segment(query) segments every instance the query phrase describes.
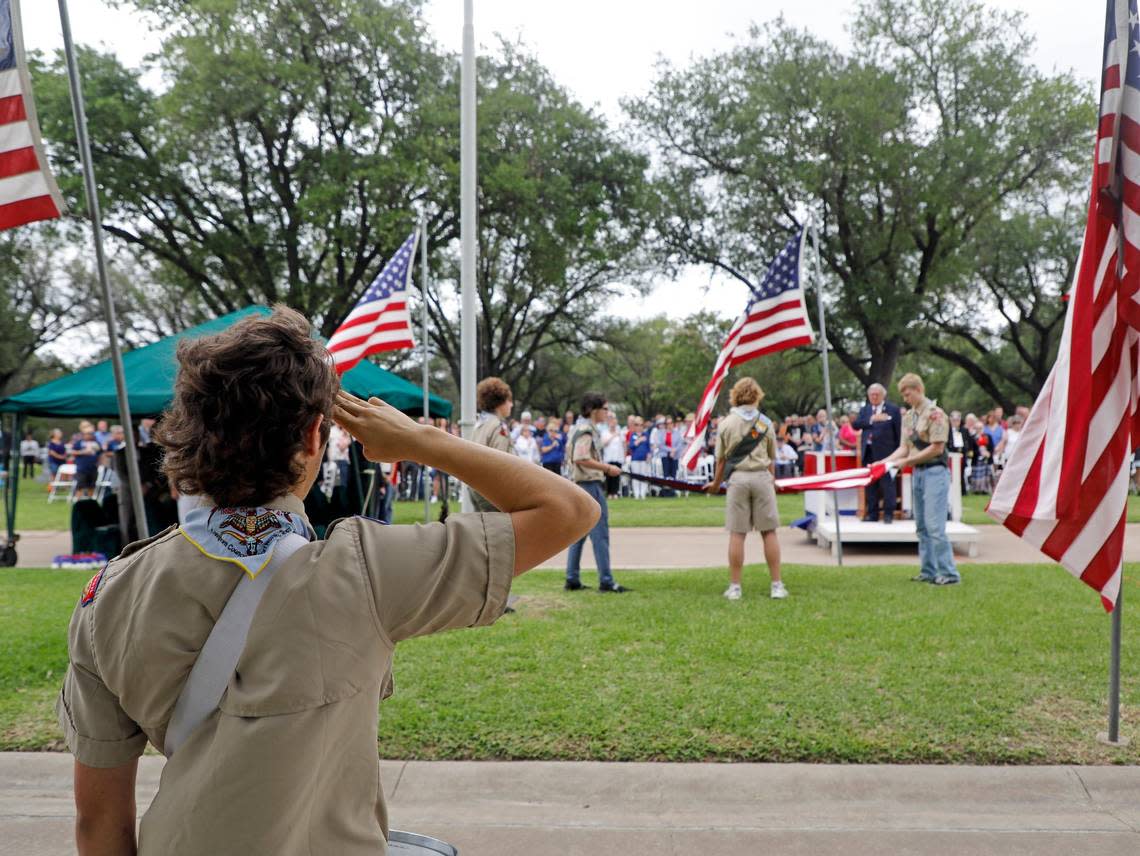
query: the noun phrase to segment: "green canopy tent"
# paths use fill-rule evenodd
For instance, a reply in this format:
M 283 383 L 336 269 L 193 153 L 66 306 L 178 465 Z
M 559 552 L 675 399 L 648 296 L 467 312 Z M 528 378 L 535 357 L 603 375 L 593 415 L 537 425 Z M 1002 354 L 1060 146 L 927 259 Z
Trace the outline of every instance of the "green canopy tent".
M 24 420 L 29 416 L 89 418 L 116 418 L 119 412 L 111 364 L 108 360 L 0 401 L 0 413 L 13 413 L 12 438 L 21 437 Z M 179 340 L 218 333 L 244 318 L 257 314 L 269 314 L 271 310 L 261 306 L 253 306 L 226 315 L 122 355 L 131 413 L 136 417 L 158 417 L 171 400 L 177 367 L 175 353 Z M 423 415 L 423 392 L 421 387 L 382 369 L 367 361 L 362 361 L 342 377 L 342 388 L 361 398 L 376 396 L 409 415 Z M 15 510 L 18 491 L 17 442 L 10 442 L 9 477 L 5 484 L 8 542 L 0 561 L 0 565 L 15 563 Z M 432 394 L 429 398 L 429 416 L 451 418 L 452 404 L 446 400 Z

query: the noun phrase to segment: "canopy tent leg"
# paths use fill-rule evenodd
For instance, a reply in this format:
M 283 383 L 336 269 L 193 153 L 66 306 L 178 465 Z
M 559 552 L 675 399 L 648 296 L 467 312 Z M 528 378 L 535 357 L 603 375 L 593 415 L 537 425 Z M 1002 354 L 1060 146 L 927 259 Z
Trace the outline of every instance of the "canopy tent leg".
M 20 476 L 19 439 L 26 421 L 24 414 L 14 413 L 12 421 L 12 428 L 4 463 L 7 474 L 4 487 L 4 494 L 7 530 L 7 538 L 0 556 L 0 567 L 14 567 L 18 559 L 16 545 L 18 538 L 15 532 L 15 522 Z

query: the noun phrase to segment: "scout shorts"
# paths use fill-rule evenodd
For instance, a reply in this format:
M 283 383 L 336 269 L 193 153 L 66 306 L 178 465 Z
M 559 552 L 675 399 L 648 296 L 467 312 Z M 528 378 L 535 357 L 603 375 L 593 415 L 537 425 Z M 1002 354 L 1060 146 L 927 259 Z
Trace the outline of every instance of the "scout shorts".
M 735 533 L 746 533 L 754 529 L 761 532 L 772 531 L 778 529 L 779 521 L 773 477 L 767 470 L 748 472 L 735 471 L 728 482 L 726 509 L 726 530 Z

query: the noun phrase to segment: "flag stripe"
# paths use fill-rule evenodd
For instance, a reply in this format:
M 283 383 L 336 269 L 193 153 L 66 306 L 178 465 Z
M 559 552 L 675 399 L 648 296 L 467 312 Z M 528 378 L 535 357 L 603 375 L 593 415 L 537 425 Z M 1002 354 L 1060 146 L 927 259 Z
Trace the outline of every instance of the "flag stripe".
M 61 213 L 56 205 L 55 201 L 50 195 L 46 195 L 11 203 L 0 205 L 0 230 L 11 228 L 36 221 L 57 218 Z
M 12 123 L 26 120 L 27 118 L 23 97 L 20 94 L 11 96 L 0 98 L 0 125 L 6 125 Z
M 34 146 L 34 138 L 30 124 L 25 121 L 0 126 L 0 153 Z
M 14 96 L 22 95 L 21 83 L 18 70 L 16 69 L 8 69 L 10 70 L 0 71 L 0 98 L 6 98 Z
M 35 150 L 31 147 L 0 153 L 0 179 L 12 176 L 35 171 L 39 169 L 39 165 Z

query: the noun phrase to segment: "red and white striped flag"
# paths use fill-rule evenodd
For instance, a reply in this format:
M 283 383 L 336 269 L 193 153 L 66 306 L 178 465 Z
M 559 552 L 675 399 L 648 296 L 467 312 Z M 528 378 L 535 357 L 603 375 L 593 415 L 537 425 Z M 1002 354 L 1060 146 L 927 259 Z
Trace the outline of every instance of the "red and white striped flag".
M 418 230 L 412 233 L 388 262 L 329 340 L 328 346 L 338 375 L 348 371 L 366 356 L 380 352 L 415 347 L 414 339 L 407 307 L 407 295 L 411 281 L 415 251 L 418 238 Z
M 1131 458 L 1139 436 L 1137 379 L 1140 350 L 1140 304 L 1136 299 L 1140 278 L 1140 59 L 1134 46 L 1140 41 L 1137 0 L 1108 0 L 1101 101 L 1088 220 L 1075 280 L 1070 292 L 1064 330 L 1056 362 L 1038 398 L 990 502 L 988 512 L 1009 529 L 1057 561 L 1098 592 L 1107 611 L 1114 609 L 1121 583 L 1123 544 Z
M 19 0 L 0 0 L 0 231 L 36 221 L 59 218 L 64 210 L 64 203 L 48 166 L 35 113 L 30 82 L 24 55 L 20 25 Z
M 867 467 L 855 468 L 813 475 L 776 479 L 774 483 L 777 492 L 797 492 L 819 490 L 836 490 L 855 489 L 865 487 L 878 480 L 893 466 L 879 462 Z
M 713 373 L 704 391 L 694 420 L 685 435 L 688 445 L 681 458 L 682 464 L 690 470 L 695 469 L 703 447 L 709 421 L 727 374 L 733 367 L 761 356 L 813 342 L 814 338 L 808 319 L 801 282 L 803 251 L 807 230 L 802 228 L 788 242 L 775 259 L 758 289 L 754 291 L 744 312 L 732 327 L 715 363 Z

